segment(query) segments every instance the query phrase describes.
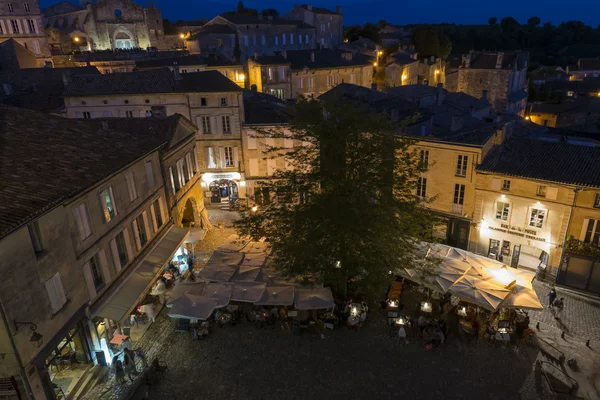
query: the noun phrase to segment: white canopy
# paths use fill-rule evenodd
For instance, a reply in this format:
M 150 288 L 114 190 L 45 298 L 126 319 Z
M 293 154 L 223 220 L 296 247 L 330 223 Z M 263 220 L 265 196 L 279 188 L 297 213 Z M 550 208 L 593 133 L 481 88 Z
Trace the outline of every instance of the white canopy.
M 331 289 L 327 287 L 315 289 L 296 289 L 295 292 L 294 305 L 297 310 L 311 310 L 326 309 L 334 307 L 335 305 Z
M 237 266 L 231 266 L 223 264 L 206 264 L 197 274 L 197 278 L 205 280 L 211 282 L 228 282 L 237 270 Z
M 174 318 L 206 320 L 210 317 L 217 304 L 217 300 L 208 297 L 189 294 L 186 294 L 170 308 L 168 313 L 169 317 Z
M 539 300 L 535 291 L 531 288 L 521 286 L 517 285 L 506 299 L 502 302 L 501 307 L 510 308 L 519 308 L 526 309 L 539 310 L 543 309 L 543 307 Z
M 229 302 L 232 294 L 234 285 L 231 283 L 208 283 L 204 289 L 203 296 L 211 298 L 217 301 L 216 307 L 219 308 L 226 306 Z
M 245 266 L 239 266 L 237 270 L 230 280 L 233 282 L 242 281 L 257 281 L 258 278 L 261 272 L 261 267 Z
M 237 265 L 241 262 L 243 257 L 243 253 L 239 253 L 215 251 L 210 258 L 207 263 L 207 265 L 217 265 L 221 264 L 228 265 Z
M 261 267 L 265 265 L 267 255 L 264 253 L 245 253 L 241 265 L 244 266 L 252 266 Z
M 255 303 L 260 300 L 266 288 L 266 284 L 261 282 L 256 282 L 242 281 L 240 282 L 235 282 L 234 285 L 230 300 L 233 301 Z
M 189 283 L 187 282 L 178 282 L 174 286 L 169 295 L 166 306 L 170 308 L 186 294 L 190 294 L 198 296 L 202 295 L 206 285 L 206 283 L 202 282 Z
M 456 283 L 450 287 L 449 292 L 459 297 L 492 311 L 497 310 L 502 302 L 509 294 L 510 290 L 505 287 L 495 283 L 489 280 L 485 280 L 475 276 L 465 275 Z
M 254 304 L 261 305 L 284 306 L 291 306 L 294 302 L 294 296 L 295 288 L 292 286 L 267 286 L 260 300 Z

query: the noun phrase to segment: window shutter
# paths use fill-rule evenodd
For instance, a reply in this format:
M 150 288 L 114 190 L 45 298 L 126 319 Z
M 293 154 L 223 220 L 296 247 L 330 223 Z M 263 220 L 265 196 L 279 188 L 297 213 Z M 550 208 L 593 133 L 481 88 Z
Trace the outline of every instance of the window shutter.
M 136 247 L 138 251 L 141 250 L 141 244 L 140 240 L 138 227 L 136 218 L 132 221 L 132 225 Z
M 239 167 L 239 158 L 238 147 L 236 146 L 234 147 L 233 148 L 233 157 L 234 165 L 235 167 Z
M 128 255 L 128 260 L 130 260 L 130 261 L 134 259 L 136 254 L 135 254 L 133 250 L 130 241 L 130 237 L 129 230 L 126 226 L 123 232 L 123 233 L 125 241 L 126 250 Z
M 81 215 L 81 206 L 78 207 L 73 209 L 72 212 L 73 216 L 75 220 L 79 235 L 80 240 L 82 240 L 86 237 L 83 225 L 83 223 Z
M 60 302 L 57 290 L 54 281 L 54 277 L 45 282 L 46 291 L 47 291 L 50 302 L 51 308 L 53 313 L 56 313 L 61 308 L 62 304 L 60 304 Z
M 63 287 L 61 277 L 59 272 L 57 272 L 54 276 L 53 280 L 55 285 L 56 292 L 59 300 L 60 307 L 62 307 L 67 301 L 66 293 Z
M 249 161 L 249 172 L 250 176 L 258 176 L 258 159 L 256 158 L 251 158 Z
M 34 18 L 33 21 L 35 32 L 36 34 L 39 33 L 37 21 Z
M 203 117 L 199 116 L 197 117 L 196 118 L 196 124 L 198 129 L 198 133 L 204 133 L 203 131 L 202 118 Z
M 558 192 L 558 188 L 554 187 L 547 187 L 546 190 L 546 196 L 544 196 L 548 199 L 554 200 L 557 198 Z
M 220 116 L 216 117 L 212 117 L 210 118 L 215 118 L 216 133 L 219 134 L 223 134 L 224 129 L 223 124 L 223 116 Z
M 191 154 L 189 153 L 187 153 L 185 157 L 186 162 L 188 171 L 188 179 L 192 179 L 194 174 L 194 170 L 193 168 Z
M 152 189 L 155 185 L 154 174 L 152 161 L 145 161 L 145 166 L 147 178 L 148 187 Z
M 169 173 L 171 185 L 172 193 L 175 194 L 176 192 L 174 177 L 173 172 L 173 168 L 171 167 L 169 167 Z
M 82 204 L 79 208 L 81 209 L 80 213 L 81 215 L 84 232 L 86 238 L 91 235 L 92 231 L 91 226 L 88 209 L 86 204 Z
M 583 222 L 583 223 L 579 239 L 582 243 L 585 239 L 588 225 L 590 221 L 590 219 L 589 218 L 585 218 Z
M 224 146 L 223 148 L 222 146 L 218 148 L 219 152 L 218 161 L 218 168 L 225 168 L 225 153 Z
M 497 178 L 492 178 L 492 180 L 491 184 L 492 190 L 501 190 L 502 180 Z
M 152 223 L 153 227 L 155 232 L 158 232 L 158 225 L 156 219 L 155 212 L 156 212 L 154 204 L 151 204 L 150 207 L 150 211 Z
M 267 175 L 269 175 L 269 176 L 274 174 L 276 170 L 276 160 L 274 159 L 267 159 Z
M 92 275 L 91 270 L 90 262 L 88 260 L 83 266 L 83 270 L 87 288 L 90 296 L 90 299 L 94 299 L 97 295 L 94 284 Z
M 195 170 L 196 172 L 199 171 L 199 164 L 198 159 L 197 150 L 194 146 L 193 156 L 194 160 Z
M 29 27 L 27 22 L 28 21 L 24 19 L 22 20 L 24 29 L 24 33 L 31 33 L 29 29 Z
M 147 236 L 149 240 L 151 236 L 150 233 L 151 232 L 148 219 L 147 211 L 143 211 L 142 214 L 143 221 L 147 235 Z
M 211 147 L 205 147 L 204 151 L 205 149 L 206 169 L 215 168 L 213 161 L 211 157 L 212 156 L 211 154 L 212 152 Z
M 114 211 L 115 216 L 118 215 L 118 209 L 116 205 L 116 199 L 114 195 L 113 188 L 111 185 L 109 188 L 110 195 L 112 200 Z
M 169 218 L 166 206 L 164 202 L 164 198 L 162 197 L 160 197 L 158 198 L 159 202 L 158 202 L 160 209 L 160 213 L 163 218 L 163 224 L 167 222 L 169 219 Z
M 217 133 L 217 120 L 215 116 L 211 116 L 210 119 L 210 132 L 213 133 Z
M 255 137 L 248 135 L 248 149 L 257 149 L 257 142 Z
M 106 284 L 111 281 L 111 277 L 110 272 L 108 268 L 108 266 L 106 254 L 104 249 L 101 249 L 98 253 L 100 264 L 102 271 L 103 277 Z
M 122 267 L 120 261 L 116 239 L 112 239 L 110 242 L 110 246 L 114 264 L 115 270 L 116 272 L 120 271 Z

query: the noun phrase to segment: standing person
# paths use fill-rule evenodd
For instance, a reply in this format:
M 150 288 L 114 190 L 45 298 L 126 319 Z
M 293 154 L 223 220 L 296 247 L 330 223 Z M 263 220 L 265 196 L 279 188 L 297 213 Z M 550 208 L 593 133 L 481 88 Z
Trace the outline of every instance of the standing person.
M 134 377 L 137 373 L 134 362 L 133 361 L 129 355 L 128 352 L 125 352 L 124 357 L 124 366 L 125 372 L 130 380 L 132 382 L 136 381 Z
M 557 297 L 557 293 L 555 289 L 556 288 L 552 288 L 548 294 L 549 304 L 549 308 L 551 308 L 552 310 L 553 304 L 554 302 Z
M 136 356 L 141 360 L 143 368 L 146 369 L 148 366 L 145 354 L 141 349 L 137 349 L 139 350 L 136 350 Z
M 118 359 L 115 364 L 116 377 L 117 383 L 122 384 L 126 383 L 125 382 L 125 373 L 122 362 Z
M 554 317 L 555 319 L 559 319 L 559 316 L 562 311 L 564 307 L 564 297 L 559 298 L 561 299 L 555 299 L 552 303 L 555 315 Z

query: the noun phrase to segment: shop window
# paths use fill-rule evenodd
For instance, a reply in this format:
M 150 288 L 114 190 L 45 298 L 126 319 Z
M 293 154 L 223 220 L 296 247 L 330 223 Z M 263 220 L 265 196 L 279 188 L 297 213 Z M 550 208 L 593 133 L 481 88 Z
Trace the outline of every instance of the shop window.
M 88 209 L 86 203 L 81 204 L 72 210 L 72 213 L 74 217 L 76 224 L 80 240 L 82 241 L 89 237 L 92 233 L 91 225 L 90 220 Z
M 104 214 L 105 222 L 110 222 L 117 214 L 115 203 L 113 190 L 112 186 L 110 186 L 102 192 L 100 196 Z
M 44 250 L 43 245 L 41 234 L 38 221 L 34 221 L 34 222 L 28 225 L 29 234 L 33 248 L 36 254 L 40 253 Z
M 468 156 L 462 155 L 458 155 L 457 160 L 457 164 L 456 171 L 455 175 L 458 176 L 462 177 L 466 177 L 467 172 Z
M 544 209 L 532 208 L 530 212 L 529 221 L 528 226 L 531 227 L 541 229 L 543 226 L 545 221 L 547 210 Z
M 547 187 L 548 186 L 542 185 L 538 185 L 537 187 L 536 194 L 537 196 L 546 197 Z
M 130 171 L 125 174 L 125 178 L 127 186 L 129 198 L 130 201 L 135 201 L 138 197 L 133 171 Z
M 502 183 L 502 190 L 508 191 L 510 190 L 511 182 L 510 180 L 503 180 Z
M 424 170 L 428 170 L 429 151 L 427 150 L 420 150 L 420 167 Z
M 488 257 L 490 258 L 497 259 L 500 253 L 500 240 L 490 239 L 489 244 Z
M 419 177 L 417 181 L 416 190 L 416 195 L 421 198 L 427 197 L 426 196 L 427 178 Z
M 596 193 L 595 196 L 593 206 L 595 208 L 600 208 L 600 193 Z
M 506 221 L 508 221 L 509 217 L 510 209 L 510 203 L 506 202 L 497 202 L 496 205 L 496 211 L 495 218 L 499 220 Z
M 88 264 L 90 269 L 93 285 L 96 292 L 97 293 L 101 291 L 105 285 L 104 279 L 102 275 L 101 270 L 99 258 L 97 254 L 88 260 Z

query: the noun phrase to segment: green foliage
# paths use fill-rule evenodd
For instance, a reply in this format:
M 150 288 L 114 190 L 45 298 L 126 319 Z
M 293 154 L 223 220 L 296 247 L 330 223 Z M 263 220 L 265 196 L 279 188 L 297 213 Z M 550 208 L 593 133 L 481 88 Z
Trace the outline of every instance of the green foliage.
M 310 276 L 319 277 L 344 297 L 347 279 L 351 279 L 365 297 L 380 298 L 389 283 L 389 270 L 414 266 L 412 255 L 417 237 L 431 239 L 434 218 L 419 203 L 414 194 L 416 180 L 422 170 L 415 153 L 409 150 L 412 139 L 394 134 L 399 129 L 384 115 L 340 97 L 327 102 L 299 100 L 293 110 L 293 119 L 287 135 L 281 130 L 259 131 L 258 137 L 293 139 L 304 144 L 292 148 L 269 148 L 265 158 L 283 155 L 291 168 L 276 171 L 271 178 L 259 183 L 259 187 L 266 187 L 278 195 L 280 201 L 259 207 L 257 212 L 247 211 L 235 225 L 241 235 L 249 235 L 255 239 L 266 236 L 272 245 L 272 264 L 290 276 Z
M 600 247 L 593 243 L 585 243 L 581 241 L 577 240 L 571 235 L 565 244 L 565 251 L 576 254 L 584 256 L 593 258 L 600 261 Z
M 367 23 L 362 26 L 356 25 L 349 27 L 346 31 L 345 37 L 351 42 L 357 40 L 361 37 L 369 39 L 378 44 L 381 44 L 381 38 L 379 32 L 380 28 L 378 24 Z
M 490 17 L 488 21 L 489 25 L 496 25 L 498 20 L 497 17 Z
M 527 23 L 528 27 L 533 28 L 537 27 L 541 22 L 541 19 L 538 17 L 534 16 L 534 17 L 529 18 Z
M 413 43 L 417 52 L 418 52 L 419 56 L 428 57 L 433 56 L 445 59 L 449 56 L 452 50 L 452 44 L 448 36 L 438 31 L 437 27 L 430 25 L 420 25 L 413 30 Z
M 271 8 L 264 10 L 261 12 L 264 17 L 272 16 L 273 17 L 278 17 L 280 14 L 278 10 Z
M 520 28 L 520 24 L 515 18 L 511 17 L 506 17 L 501 20 L 500 24 L 502 31 L 505 36 L 512 37 L 516 37 L 518 33 Z

